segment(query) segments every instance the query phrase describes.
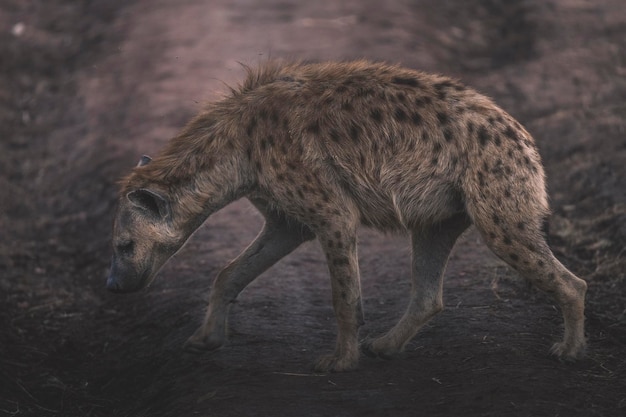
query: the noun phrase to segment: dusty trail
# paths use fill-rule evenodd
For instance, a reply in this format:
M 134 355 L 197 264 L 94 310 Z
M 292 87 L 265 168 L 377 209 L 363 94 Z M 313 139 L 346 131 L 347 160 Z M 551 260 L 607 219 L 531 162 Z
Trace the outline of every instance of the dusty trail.
M 57 333 L 42 331 L 40 371 L 20 371 L 31 400 L 16 387 L 0 409 L 0 415 L 163 416 L 201 415 L 222 416 L 311 416 L 518 415 L 618 416 L 626 410 L 626 331 L 617 314 L 624 306 L 621 297 L 605 307 L 600 296 L 613 293 L 597 266 L 608 261 L 622 238 L 626 196 L 618 192 L 625 174 L 619 162 L 626 117 L 623 110 L 626 19 L 620 0 L 606 1 L 597 6 L 577 1 L 511 1 L 469 2 L 461 6 L 439 1 L 401 2 L 357 1 L 331 2 L 159 0 L 129 4 L 114 18 L 110 30 L 115 36 L 94 64 L 79 71 L 76 81 L 81 105 L 80 142 L 69 158 L 90 158 L 98 164 L 85 178 L 110 184 L 136 162 L 141 153 L 153 154 L 207 101 L 213 100 L 244 75 L 239 62 L 252 65 L 269 57 L 318 60 L 360 58 L 400 62 L 406 66 L 454 75 L 490 95 L 536 135 L 547 166 L 555 215 L 551 231 L 557 251 L 581 276 L 591 276 L 588 333 L 592 354 L 580 363 L 562 364 L 548 356 L 548 347 L 561 336 L 561 317 L 546 296 L 530 289 L 486 249 L 473 229 L 460 239 L 449 262 L 444 291 L 446 309 L 411 342 L 402 357 L 388 362 L 364 358 L 357 372 L 315 376 L 309 368 L 315 358 L 333 347 L 335 331 L 327 269 L 317 243 L 306 244 L 250 285 L 231 310 L 231 342 L 222 350 L 202 356 L 183 353 L 182 344 L 201 322 L 211 281 L 219 269 L 251 241 L 263 223 L 249 203 L 241 200 L 215 215 L 162 271 L 151 290 L 121 297 L 104 292 L 108 236 L 93 239 L 93 230 L 107 234 L 115 191 L 105 187 L 105 202 L 92 202 L 88 194 L 78 194 L 77 201 L 94 228 L 76 216 L 78 246 L 83 246 L 84 263 L 69 276 L 58 277 L 64 289 L 82 294 L 30 317 L 49 321 Z M 363 230 L 359 238 L 366 322 L 360 336 L 381 334 L 393 324 L 405 308 L 410 263 L 407 239 Z M 17 398 L 30 405 L 17 414 L 9 412 Z M 579 228 L 595 231 L 583 237 L 573 234 Z M 33 343 L 29 332 L 19 343 Z M 68 253 L 51 253 L 49 262 Z M 17 315 L 11 322 L 28 323 Z M 603 42 L 585 41 L 602 36 Z

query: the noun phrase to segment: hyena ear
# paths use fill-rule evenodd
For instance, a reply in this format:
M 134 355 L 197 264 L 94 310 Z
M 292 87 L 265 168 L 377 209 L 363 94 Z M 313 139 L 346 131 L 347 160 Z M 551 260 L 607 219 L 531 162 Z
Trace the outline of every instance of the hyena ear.
M 128 200 L 135 206 L 153 216 L 163 219 L 169 218 L 171 214 L 169 201 L 158 193 L 148 189 L 138 189 L 128 193 L 127 196 Z
M 140 167 L 144 166 L 148 164 L 152 161 L 152 158 L 146 155 L 142 155 L 142 156 L 137 165 L 137 167 Z

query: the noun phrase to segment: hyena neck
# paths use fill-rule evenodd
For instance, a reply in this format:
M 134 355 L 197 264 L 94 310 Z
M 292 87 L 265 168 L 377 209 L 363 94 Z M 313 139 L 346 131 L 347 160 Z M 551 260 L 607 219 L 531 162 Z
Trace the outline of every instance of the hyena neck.
M 194 229 L 201 225 L 208 216 L 232 202 L 246 195 L 252 187 L 254 182 L 249 165 L 241 135 L 236 131 L 228 131 L 221 129 L 213 113 L 207 112 L 197 116 L 175 137 L 171 140 L 161 153 L 148 164 L 135 169 L 129 182 L 134 183 L 136 188 L 155 188 L 157 192 L 163 192 L 170 203 L 172 212 L 172 219 L 182 227 Z

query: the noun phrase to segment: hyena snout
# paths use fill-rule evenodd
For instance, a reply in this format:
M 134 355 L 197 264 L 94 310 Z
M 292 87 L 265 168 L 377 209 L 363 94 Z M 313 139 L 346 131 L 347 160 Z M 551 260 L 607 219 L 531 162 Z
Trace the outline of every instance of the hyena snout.
M 148 281 L 145 276 L 146 274 L 131 270 L 131 269 L 120 264 L 114 257 L 111 264 L 111 268 L 106 283 L 107 290 L 116 293 L 126 293 L 138 291 L 145 287 Z

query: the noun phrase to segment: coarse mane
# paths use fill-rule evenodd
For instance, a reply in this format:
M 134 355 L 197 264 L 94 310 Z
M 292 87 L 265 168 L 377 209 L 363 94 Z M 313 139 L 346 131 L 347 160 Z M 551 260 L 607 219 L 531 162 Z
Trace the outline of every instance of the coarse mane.
M 248 93 L 262 86 L 273 82 L 280 78 L 287 71 L 292 68 L 299 66 L 299 62 L 290 63 L 274 60 L 270 60 L 256 67 L 252 67 L 248 65 L 241 63 L 240 64 L 246 72 L 246 76 L 243 82 L 235 88 L 229 86 L 231 93 L 235 96 Z

